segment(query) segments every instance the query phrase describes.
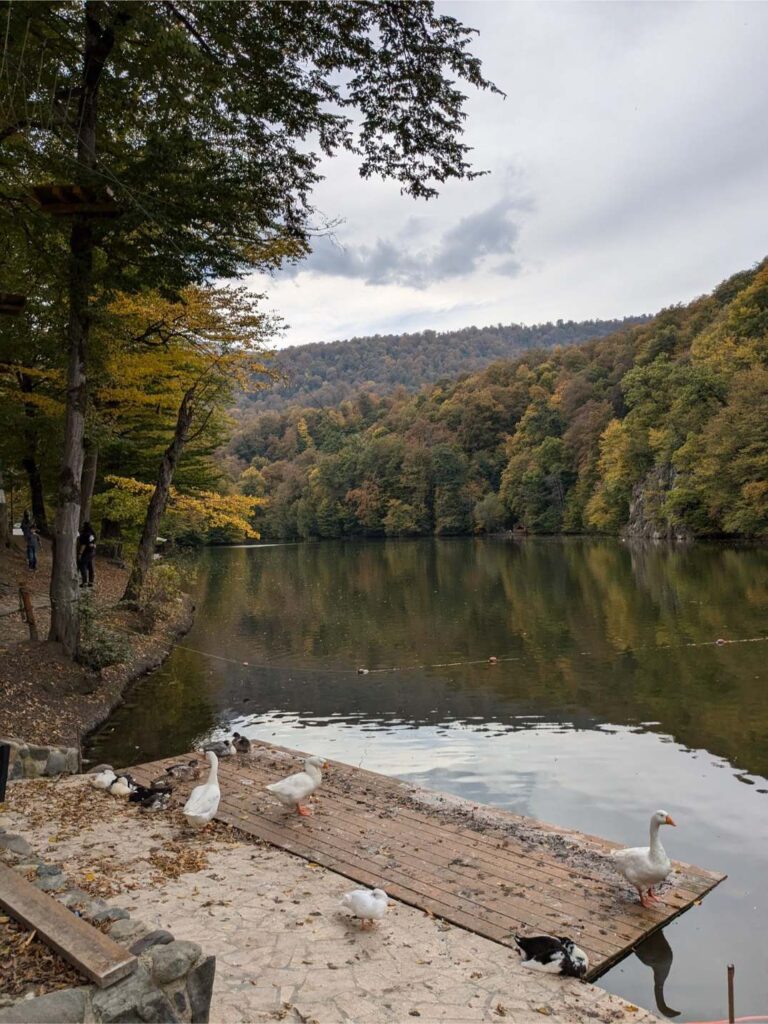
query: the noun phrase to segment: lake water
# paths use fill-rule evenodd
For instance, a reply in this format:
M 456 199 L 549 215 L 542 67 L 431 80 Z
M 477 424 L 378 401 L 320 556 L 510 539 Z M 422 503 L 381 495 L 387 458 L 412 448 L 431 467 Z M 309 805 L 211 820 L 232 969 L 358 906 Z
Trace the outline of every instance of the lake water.
M 633 845 L 646 843 L 650 812 L 664 807 L 679 824 L 662 835 L 670 856 L 730 874 L 710 896 L 602 978 L 601 984 L 638 1004 L 690 1022 L 727 1018 L 726 964 L 736 963 L 737 1015 L 768 1014 L 768 641 L 768 570 L 768 549 L 748 546 L 629 546 L 613 540 L 476 540 L 463 538 L 261 546 L 208 550 L 201 558 L 195 626 L 162 668 L 141 682 L 91 742 L 88 757 L 126 765 L 190 750 L 200 739 L 232 731 L 321 754 L 420 784 Z M 714 645 L 716 639 L 748 642 Z

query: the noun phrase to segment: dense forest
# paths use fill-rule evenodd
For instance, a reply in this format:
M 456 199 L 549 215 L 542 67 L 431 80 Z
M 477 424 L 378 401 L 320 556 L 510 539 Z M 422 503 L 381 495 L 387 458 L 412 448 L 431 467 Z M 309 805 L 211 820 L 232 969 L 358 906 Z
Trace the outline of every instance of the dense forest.
M 568 345 L 611 334 L 620 328 L 645 321 L 647 317 L 628 317 L 621 320 L 558 321 L 529 326 L 516 324 L 475 327 L 443 332 L 428 330 L 411 334 L 358 337 L 349 340 L 291 346 L 278 352 L 272 367 L 282 378 L 270 389 L 250 391 L 240 403 L 247 409 L 283 409 L 292 404 L 319 407 L 339 404 L 364 389 L 383 394 L 401 386 L 411 391 L 444 378 L 457 378 L 460 374 L 479 370 L 500 359 L 513 357 L 531 349 Z
M 258 414 L 242 426 L 228 446 L 229 466 L 242 493 L 268 499 L 259 517 L 262 534 L 276 538 L 439 534 L 461 534 L 517 528 L 539 533 L 599 531 L 670 537 L 722 534 L 756 536 L 768 534 L 768 260 L 723 282 L 711 295 L 663 311 L 652 319 L 579 346 L 533 351 L 450 382 L 440 382 L 411 395 L 403 389 L 382 396 L 367 388 L 333 408 L 292 407 Z
M 250 513 L 260 502 L 235 491 L 224 504 L 205 481 L 222 479 L 206 450 L 236 392 L 272 378 L 261 357 L 275 325 L 258 307 L 263 296 L 217 285 L 296 263 L 306 255 L 317 224 L 311 198 L 329 158 L 343 153 L 354 158 L 360 177 L 390 181 L 413 199 L 434 198 L 448 181 L 471 181 L 484 171 L 473 167 L 463 134 L 467 91 L 501 95 L 472 49 L 474 30 L 426 2 L 415 4 L 242 4 L 40 0 L 35 4 L 6 4 L 2 63 L 8 73 L 0 117 L 0 224 L 2 228 L 0 325 L 0 548 L 10 547 L 18 505 L 30 508 L 36 529 L 51 538 L 49 638 L 75 659 L 80 652 L 79 527 L 100 518 L 133 558 L 123 600 L 133 605 L 149 590 L 156 539 L 172 511 L 184 514 L 197 534 L 207 525 L 251 535 Z M 27 543 L 33 555 L 36 535 L 30 524 Z

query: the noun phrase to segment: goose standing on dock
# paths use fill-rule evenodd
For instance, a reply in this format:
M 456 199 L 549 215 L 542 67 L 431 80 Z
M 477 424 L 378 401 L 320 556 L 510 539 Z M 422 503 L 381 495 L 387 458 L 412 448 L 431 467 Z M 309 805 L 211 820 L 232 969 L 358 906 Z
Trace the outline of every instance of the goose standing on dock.
M 294 808 L 301 816 L 309 816 L 313 812 L 303 804 L 320 785 L 322 781 L 322 777 L 320 769 L 326 767 L 326 763 L 321 757 L 313 756 L 305 760 L 305 771 L 294 774 L 278 782 L 266 786 L 265 789 L 271 793 L 286 807 Z
M 209 750 L 206 755 L 210 768 L 207 782 L 193 789 L 183 809 L 183 813 L 189 823 L 195 827 L 201 828 L 207 825 L 213 818 L 218 808 L 221 795 L 217 777 L 218 759 L 215 753 Z
M 515 935 L 514 939 L 522 958 L 522 966 L 544 972 L 580 978 L 584 977 L 589 967 L 588 955 L 569 938 L 544 935 L 534 936 L 523 936 Z
M 664 881 L 671 872 L 672 866 L 659 837 L 659 828 L 663 825 L 675 826 L 675 822 L 665 810 L 659 810 L 652 815 L 650 822 L 650 847 L 629 848 L 612 852 L 612 858 L 617 869 L 638 892 L 641 904 L 647 908 L 652 908 L 654 903 L 664 902 L 653 891 L 653 887 Z

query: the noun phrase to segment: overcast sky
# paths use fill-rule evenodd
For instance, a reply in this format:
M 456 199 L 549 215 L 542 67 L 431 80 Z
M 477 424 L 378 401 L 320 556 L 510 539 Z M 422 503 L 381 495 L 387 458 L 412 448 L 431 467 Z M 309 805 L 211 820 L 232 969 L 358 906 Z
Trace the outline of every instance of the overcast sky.
M 474 47 L 486 71 L 508 98 L 476 93 L 469 99 L 466 137 L 474 149 L 474 166 L 492 172 L 486 178 L 446 186 L 439 199 L 426 202 L 400 196 L 397 184 L 359 179 L 354 159 L 340 156 L 324 165 L 326 179 L 315 192 L 315 204 L 328 218 L 342 218 L 333 242 L 321 238 L 300 272 L 249 280 L 291 324 L 282 344 L 497 323 L 614 317 L 657 310 L 708 291 L 726 276 L 752 265 L 768 252 L 768 3 L 517 3 L 476 1 L 439 3 L 437 8 L 480 30 Z

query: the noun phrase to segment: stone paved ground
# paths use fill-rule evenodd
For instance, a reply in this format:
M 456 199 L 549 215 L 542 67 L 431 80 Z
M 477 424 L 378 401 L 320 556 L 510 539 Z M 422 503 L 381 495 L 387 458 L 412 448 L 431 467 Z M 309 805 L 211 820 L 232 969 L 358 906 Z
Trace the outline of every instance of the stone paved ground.
M 512 951 L 398 903 L 375 929 L 365 933 L 338 910 L 339 899 L 352 885 L 346 879 L 280 850 L 238 837 L 218 826 L 213 838 L 185 837 L 178 813 L 147 815 L 83 785 L 82 778 L 59 783 L 13 783 L 1 824 L 23 834 L 44 859 L 59 862 L 80 885 L 92 886 L 149 923 L 169 929 L 177 938 L 193 940 L 218 959 L 211 1019 L 214 1024 L 272 1021 L 363 1024 L 410 1021 L 542 1023 L 651 1022 L 658 1018 L 591 985 L 525 970 Z M 179 867 L 199 867 L 174 879 Z

